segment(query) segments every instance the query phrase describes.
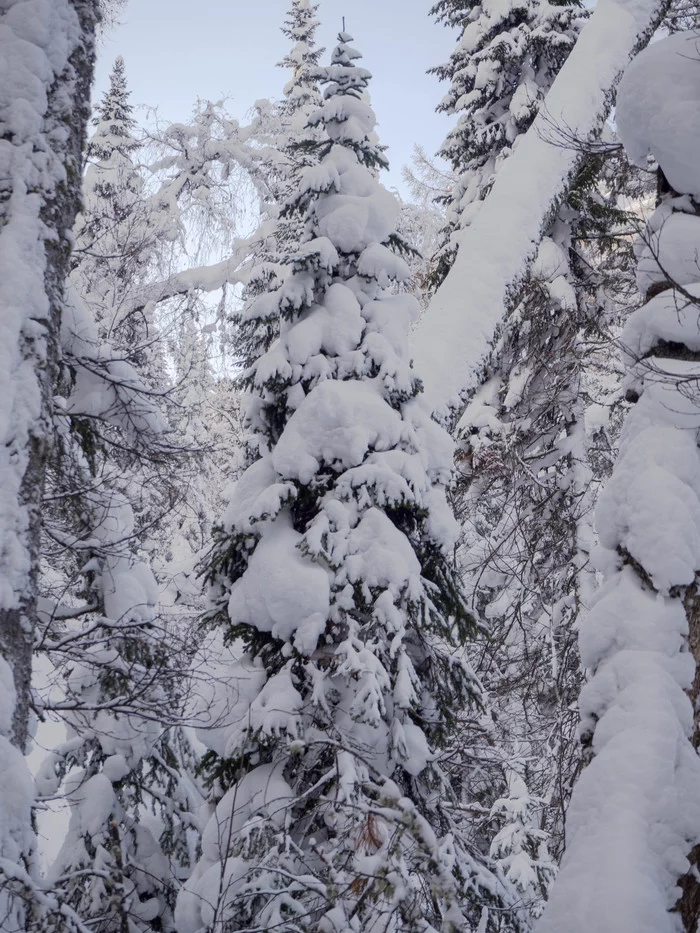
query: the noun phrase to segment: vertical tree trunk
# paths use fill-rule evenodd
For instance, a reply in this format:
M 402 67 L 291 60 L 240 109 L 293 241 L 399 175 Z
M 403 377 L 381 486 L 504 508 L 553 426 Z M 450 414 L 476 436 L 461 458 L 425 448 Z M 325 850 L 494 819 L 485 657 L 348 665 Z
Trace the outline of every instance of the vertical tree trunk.
M 647 302 L 628 319 L 620 343 L 626 368 L 627 398 L 634 403 L 627 416 L 612 477 L 600 498 L 595 519 L 602 543 L 599 559 L 607 579 L 580 631 L 581 658 L 591 675 L 579 698 L 583 736 L 591 750 L 591 761 L 578 780 L 569 809 L 569 846 L 537 933 L 661 933 L 696 933 L 700 908 L 697 867 L 700 850 L 700 760 L 697 755 L 698 717 L 694 705 L 700 685 L 695 663 L 700 655 L 700 615 L 698 601 L 700 513 L 700 355 L 697 350 L 700 284 L 695 243 L 700 241 L 700 215 L 691 196 L 680 196 L 661 177 L 657 210 L 648 222 L 640 252 L 637 280 Z M 618 122 L 625 145 L 639 145 L 638 108 L 648 107 L 649 126 L 662 104 L 648 101 L 649 89 L 687 58 L 695 69 L 693 35 L 664 39 L 641 57 L 620 90 Z M 675 153 L 688 145 L 679 122 Z M 657 144 L 653 128 L 643 142 L 653 153 Z M 700 186 L 700 177 L 686 184 Z M 692 164 L 693 152 L 683 154 Z
M 7 393 L 2 395 L 4 447 L 1 468 L 16 494 L 16 503 L 11 502 L 8 489 L 0 517 L 0 567 L 4 577 L 0 602 L 0 652 L 12 668 L 17 695 L 12 730 L 12 742 L 23 751 L 26 745 L 31 663 L 32 624 L 35 611 L 41 501 L 48 448 L 51 442 L 51 406 L 63 293 L 70 253 L 69 235 L 80 203 L 82 160 L 94 60 L 94 36 L 98 13 L 98 0 L 53 0 L 52 10 L 47 3 L 44 44 L 26 39 L 34 12 L 29 0 L 0 0 L 0 24 L 9 28 L 9 38 L 4 43 L 8 60 L 18 59 L 21 78 L 45 86 L 33 88 L 31 122 L 23 122 L 16 114 L 27 101 L 12 99 L 13 82 L 0 95 L 0 136 L 2 159 L 0 163 L 0 261 L 5 259 L 0 294 L 3 317 L 3 337 L 13 336 L 13 344 L 5 345 L 9 366 Z M 17 97 L 23 94 L 18 82 Z
M 0 806 L 0 859 L 14 865 L 0 880 L 0 926 L 7 933 L 26 929 L 25 901 L 31 883 L 24 870 L 31 845 L 31 783 L 22 759 L 28 736 L 33 626 L 36 608 L 41 501 L 51 432 L 51 405 L 64 286 L 70 252 L 70 233 L 80 202 L 82 156 L 94 60 L 94 42 L 99 0 L 0 0 L 0 785 L 6 792 Z

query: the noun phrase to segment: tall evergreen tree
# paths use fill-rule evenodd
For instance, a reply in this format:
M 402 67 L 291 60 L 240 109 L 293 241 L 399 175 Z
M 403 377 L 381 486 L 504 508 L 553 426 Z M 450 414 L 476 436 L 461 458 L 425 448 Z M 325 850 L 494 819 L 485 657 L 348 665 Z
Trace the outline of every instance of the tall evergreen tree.
M 127 301 L 135 288 L 142 284 L 153 265 L 157 239 L 153 208 L 148 202 L 143 178 L 136 161 L 143 144 L 135 136 L 137 130 L 126 79 L 124 60 L 119 56 L 115 61 L 107 89 L 92 121 L 94 129 L 87 146 L 87 168 L 84 181 L 84 206 L 76 228 L 76 246 L 73 259 L 74 270 L 80 278 L 79 291 L 93 313 L 102 337 L 124 353 L 145 374 L 147 363 L 153 369 L 158 346 L 154 322 L 148 319 L 148 308 L 133 309 Z
M 320 106 L 319 61 L 324 50 L 317 47 L 315 38 L 319 23 L 317 16 L 318 6 L 307 0 L 294 0 L 281 32 L 292 42 L 292 48 L 278 66 L 292 70 L 292 76 L 285 86 L 282 102 L 272 106 L 261 122 L 267 125 L 265 138 L 273 153 L 264 170 L 268 197 L 262 205 L 263 223 L 260 236 L 254 246 L 254 269 L 247 283 L 246 299 L 278 286 L 287 272 L 281 257 L 297 248 L 305 230 L 298 213 L 285 206 L 297 189 L 301 170 L 317 161 L 319 132 L 307 124 L 311 113 Z M 244 366 L 250 366 L 264 349 L 268 349 L 278 333 L 276 315 L 257 317 L 261 310 L 248 301 L 242 313 L 237 318 L 237 355 Z
M 573 782 L 580 765 L 576 705 L 582 675 L 577 648 L 577 623 L 590 605 L 594 590 L 592 511 L 597 492 L 609 472 L 619 420 L 620 394 L 613 344 L 622 316 L 635 301 L 632 249 L 627 235 L 634 217 L 619 208 L 620 178 L 626 179 L 627 193 L 637 181 L 618 153 L 595 157 L 576 183 L 551 232 L 544 238 L 519 302 L 509 314 L 487 369 L 459 424 L 458 480 L 453 499 L 464 530 L 458 558 L 475 611 L 490 628 L 478 654 L 477 672 L 490 694 L 489 725 L 506 757 L 491 756 L 491 779 L 478 791 L 488 813 L 495 797 L 505 793 L 509 753 L 523 760 L 519 773 L 533 798 L 540 799 L 542 828 L 550 834 L 550 852 L 558 860 L 565 846 L 566 811 Z M 490 824 L 492 832 L 502 832 L 499 824 Z
M 386 160 L 371 136 L 376 120 L 365 98 L 370 73 L 356 66 L 350 36 L 342 33 L 325 76 L 325 102 L 309 121 L 324 130 L 319 163 L 303 171 L 293 207 L 304 218 L 306 235 L 299 249 L 286 257 L 292 272 L 279 288 L 254 299 L 259 308 L 279 316 L 281 337 L 245 374 L 250 393 L 246 416 L 260 455 L 239 481 L 213 550 L 209 573 L 215 605 L 211 615 L 239 659 L 231 665 L 225 720 L 205 764 L 216 808 L 204 832 L 200 862 L 179 899 L 176 916 L 179 933 L 230 928 L 318 931 L 461 930 L 469 923 L 494 932 L 518 923 L 505 884 L 467 843 L 460 827 L 458 793 L 439 762 L 459 709 L 478 700 L 479 688 L 469 668 L 455 657 L 453 644 L 466 640 L 473 627 L 448 559 L 455 529 L 443 488 L 450 475 L 450 440 L 427 415 L 407 355 L 407 329 L 417 312 L 416 301 L 389 288 L 409 275 L 394 228 L 399 204 L 375 179 Z
M 308 0 L 292 0 L 292 5 L 282 29 L 283 34 L 292 42 L 292 48 L 280 63 L 280 67 L 286 68 L 292 71 L 292 76 L 284 88 L 283 114 L 307 117 L 311 109 L 317 107 L 320 101 L 319 80 L 319 63 L 324 50 L 316 46 L 315 35 L 319 25 L 317 14 L 319 5 Z
M 50 872 L 52 893 L 61 909 L 44 914 L 38 928 L 47 933 L 66 929 L 65 911 L 100 930 L 135 933 L 152 929 L 171 930 L 170 913 L 182 866 L 190 857 L 187 835 L 192 799 L 184 765 L 189 764 L 187 744 L 176 726 L 183 703 L 184 634 L 167 627 L 158 613 L 158 585 L 137 542 L 145 538 L 124 491 L 138 485 L 100 442 L 107 432 L 126 448 L 150 447 L 167 426 L 138 373 L 102 343 L 85 307 L 75 298 L 66 306 L 62 332 L 62 376 L 55 420 L 57 442 L 47 479 L 43 589 L 38 648 L 53 663 L 58 689 L 42 703 L 67 725 L 68 739 L 52 750 L 37 780 L 40 798 L 61 792 L 71 809 L 67 835 Z

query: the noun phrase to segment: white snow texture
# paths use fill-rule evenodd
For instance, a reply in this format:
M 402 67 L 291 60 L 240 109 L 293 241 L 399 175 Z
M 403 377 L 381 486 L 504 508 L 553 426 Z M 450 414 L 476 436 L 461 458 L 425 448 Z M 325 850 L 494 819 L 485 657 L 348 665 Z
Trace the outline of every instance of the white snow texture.
M 614 472 L 598 503 L 596 519 L 601 545 L 598 562 L 607 579 L 580 631 L 581 662 L 592 673 L 579 698 L 583 737 L 590 741 L 594 756 L 575 786 L 567 818 L 567 852 L 537 933 L 676 933 L 684 928 L 679 914 L 672 911 L 680 894 L 679 879 L 690 867 L 686 856 L 700 840 L 700 760 L 689 739 L 693 729 L 693 709 L 685 691 L 691 686 L 696 666 L 687 646 L 688 623 L 682 597 L 700 570 L 700 413 L 694 388 L 700 375 L 699 363 L 667 352 L 663 341 L 696 352 L 700 345 L 695 295 L 700 294 L 700 273 L 697 268 L 698 219 L 689 198 L 668 196 L 649 222 L 645 243 L 656 243 L 667 271 L 652 268 L 653 251 L 641 249 L 640 278 L 644 287 L 659 281 L 667 287 L 631 316 L 622 337 L 628 387 L 640 397 L 626 419 Z M 634 61 L 622 82 L 618 121 L 631 157 L 642 162 L 650 151 L 674 187 L 686 194 L 699 191 L 698 137 L 693 127 L 700 102 L 700 61 L 681 57 L 695 48 L 695 38 L 680 33 L 651 47 Z M 670 99 L 683 100 L 687 119 L 680 119 Z M 685 293 L 665 279 L 669 270 L 679 277 Z

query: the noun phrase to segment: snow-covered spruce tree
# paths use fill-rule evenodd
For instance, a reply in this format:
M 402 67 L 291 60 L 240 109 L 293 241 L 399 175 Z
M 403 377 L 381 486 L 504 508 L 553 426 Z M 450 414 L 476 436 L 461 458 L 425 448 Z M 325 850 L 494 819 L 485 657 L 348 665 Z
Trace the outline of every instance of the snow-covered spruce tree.
M 156 238 L 153 211 L 147 200 L 144 180 L 135 160 L 143 144 L 135 137 L 136 125 L 126 80 L 124 59 L 117 57 L 110 78 L 110 85 L 98 107 L 92 122 L 94 129 L 87 146 L 87 166 L 83 189 L 83 208 L 76 227 L 76 242 L 73 256 L 74 278 L 80 278 L 78 290 L 92 312 L 103 338 L 120 350 L 145 373 L 147 357 L 158 349 L 153 321 L 147 319 L 148 308 L 133 309 L 127 300 L 137 284 L 142 283 L 153 263 Z
M 507 887 L 490 871 L 488 859 L 466 845 L 458 825 L 457 794 L 439 763 L 458 710 L 478 699 L 478 683 L 449 645 L 464 642 L 473 626 L 448 560 L 455 527 L 445 500 L 452 448 L 447 436 L 427 415 L 406 353 L 408 325 L 418 310 L 414 298 L 389 292 L 390 283 L 407 277 L 407 266 L 394 250 L 398 203 L 374 177 L 386 160 L 370 138 L 376 120 L 364 96 L 370 74 L 356 65 L 350 37 L 343 33 L 325 75 L 325 103 L 310 121 L 325 130 L 320 163 L 303 172 L 294 207 L 306 218 L 307 238 L 288 259 L 292 272 L 280 288 L 254 300 L 280 315 L 281 338 L 249 369 L 247 421 L 258 441 L 259 457 L 238 482 L 212 553 L 210 572 L 215 604 L 211 616 L 240 658 L 229 670 L 230 695 L 225 719 L 205 763 L 216 808 L 203 834 L 201 859 L 177 902 L 178 933 L 221 930 L 370 931 L 499 930 L 518 927 Z
M 303 220 L 296 211 L 285 209 L 286 202 L 297 191 L 301 170 L 318 161 L 319 131 L 308 125 L 309 116 L 320 106 L 322 98 L 319 83 L 319 62 L 324 49 L 317 48 L 315 37 L 319 24 L 317 16 L 318 6 L 307 0 L 294 0 L 281 32 L 292 42 L 292 47 L 278 66 L 292 70 L 292 76 L 285 86 L 283 100 L 259 112 L 257 135 L 267 143 L 271 153 L 262 169 L 266 183 L 267 195 L 261 206 L 263 221 L 254 249 L 255 261 L 245 292 L 246 303 L 242 313 L 236 316 L 236 354 L 241 364 L 247 368 L 269 348 L 279 333 L 276 315 L 257 317 L 253 315 L 254 303 L 248 299 L 278 286 L 287 272 L 280 258 L 296 249 L 304 233 Z
M 96 0 L 58 0 L 48 5 L 23 0 L 0 5 L 0 58 L 3 78 L 0 82 L 0 307 L 2 311 L 2 402 L 0 471 L 2 494 L 0 516 L 0 772 L 0 926 L 9 933 L 25 930 L 27 920 L 24 900 L 33 887 L 26 869 L 32 846 L 30 811 L 33 788 L 21 757 L 28 740 L 32 642 L 36 605 L 41 501 L 47 453 L 51 443 L 50 402 L 65 279 L 68 271 L 69 235 L 79 203 L 81 154 L 87 121 L 94 57 L 94 36 L 98 12 Z
M 317 47 L 315 37 L 319 25 L 317 5 L 308 0 L 292 0 L 292 5 L 282 29 L 283 34 L 293 43 L 292 48 L 280 63 L 280 67 L 286 68 L 292 71 L 292 77 L 285 86 L 281 112 L 292 118 L 305 117 L 320 103 L 319 78 L 319 63 L 324 50 Z
M 698 929 L 697 869 L 689 865 L 688 855 L 700 842 L 700 763 L 690 738 L 693 733 L 693 708 L 685 691 L 697 700 L 692 651 L 698 646 L 697 583 L 700 566 L 700 483 L 698 367 L 698 321 L 700 218 L 697 207 L 700 184 L 697 125 L 687 118 L 700 101 L 700 58 L 695 34 L 681 33 L 651 45 L 632 62 L 621 82 L 617 102 L 616 122 L 630 159 L 644 166 L 650 153 L 660 165 L 660 199 L 639 248 L 638 285 L 647 302 L 629 318 L 621 339 L 629 400 L 634 403 L 625 423 L 615 470 L 597 505 L 596 522 L 602 546 L 597 560 L 607 579 L 580 631 L 581 658 L 591 675 L 580 696 L 581 732 L 592 758 L 576 784 L 569 810 L 567 850 L 539 931 L 673 933 Z
M 460 38 L 448 62 L 430 71 L 450 83 L 447 93 L 438 106 L 438 111 L 459 117 L 443 144 L 440 153 L 450 164 L 458 179 L 448 201 L 447 223 L 443 231 L 434 273 L 435 285 L 442 282 L 452 266 L 456 250 L 452 237 L 455 232 L 470 224 L 479 205 L 488 192 L 501 163 L 512 152 L 519 136 L 529 128 L 538 112 L 548 90 L 575 43 L 584 13 L 578 0 L 560 0 L 554 3 L 537 0 L 520 0 L 506 5 L 490 0 L 442 0 L 430 10 L 439 23 L 460 29 Z

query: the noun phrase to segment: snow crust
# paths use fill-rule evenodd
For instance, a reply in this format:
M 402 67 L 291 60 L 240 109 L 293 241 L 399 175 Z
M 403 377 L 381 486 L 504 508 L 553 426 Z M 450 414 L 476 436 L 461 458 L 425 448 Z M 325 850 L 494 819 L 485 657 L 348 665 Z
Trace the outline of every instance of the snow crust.
M 700 118 L 696 104 L 700 96 L 700 42 L 696 33 L 680 32 L 653 43 L 640 53 L 627 69 L 619 87 L 615 117 L 619 134 L 631 161 L 642 167 L 647 167 L 647 157 L 651 156 L 658 162 L 673 189 L 679 193 L 700 195 L 700 169 L 696 155 L 700 147 Z
M 459 249 L 454 265 L 412 336 L 412 347 L 417 369 L 425 380 L 427 394 L 435 410 L 442 411 L 457 403 L 459 396 L 476 385 L 481 364 L 486 359 L 510 296 L 536 253 L 553 204 L 564 189 L 580 155 L 559 136 L 562 127 L 580 139 L 595 137 L 603 124 L 609 105 L 609 93 L 643 36 L 647 35 L 659 14 L 659 0 L 600 0 L 547 96 L 545 106 L 497 174 L 494 185 L 470 225 L 456 235 Z

